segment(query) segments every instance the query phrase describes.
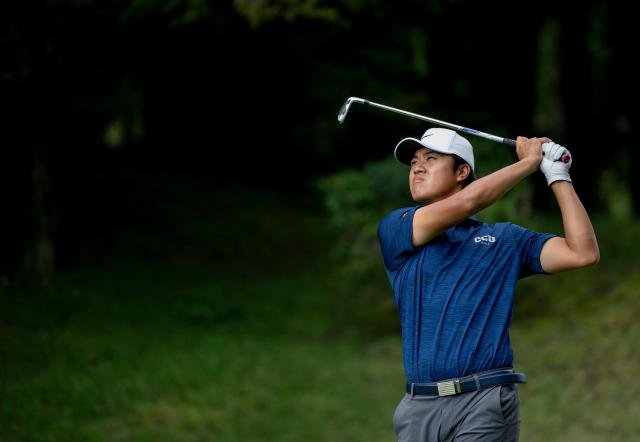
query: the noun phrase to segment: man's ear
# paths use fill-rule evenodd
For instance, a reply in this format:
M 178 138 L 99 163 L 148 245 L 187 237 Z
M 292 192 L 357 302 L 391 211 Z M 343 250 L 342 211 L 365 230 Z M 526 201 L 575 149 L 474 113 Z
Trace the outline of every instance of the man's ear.
M 456 178 L 458 182 L 464 182 L 470 174 L 471 173 L 471 169 L 469 165 L 467 164 L 460 164 L 456 172 L 457 177 Z

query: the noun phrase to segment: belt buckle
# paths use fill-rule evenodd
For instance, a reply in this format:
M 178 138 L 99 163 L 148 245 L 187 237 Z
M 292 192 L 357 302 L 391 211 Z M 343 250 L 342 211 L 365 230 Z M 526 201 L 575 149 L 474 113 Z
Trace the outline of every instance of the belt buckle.
M 444 396 L 455 395 L 461 393 L 460 381 L 456 379 L 451 381 L 441 382 L 437 382 L 438 394 L 440 396 Z

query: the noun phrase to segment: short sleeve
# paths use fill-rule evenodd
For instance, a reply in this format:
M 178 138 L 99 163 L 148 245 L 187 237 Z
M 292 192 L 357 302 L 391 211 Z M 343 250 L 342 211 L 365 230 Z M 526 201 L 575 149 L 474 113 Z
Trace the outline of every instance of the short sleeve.
M 545 242 L 556 235 L 545 233 L 540 233 L 532 231 L 515 224 L 511 224 L 510 226 L 520 257 L 520 278 L 535 274 L 546 274 L 542 267 L 540 260 L 541 252 Z
M 385 267 L 389 271 L 394 271 L 417 249 L 412 245 L 413 225 L 413 220 L 415 212 L 418 207 L 404 208 L 395 210 L 382 219 L 378 227 L 378 237 Z

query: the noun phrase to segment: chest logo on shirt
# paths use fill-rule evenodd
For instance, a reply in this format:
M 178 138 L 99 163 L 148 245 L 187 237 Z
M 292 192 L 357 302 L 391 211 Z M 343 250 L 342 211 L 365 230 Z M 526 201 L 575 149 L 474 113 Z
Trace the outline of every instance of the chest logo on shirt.
M 486 245 L 490 245 L 493 243 L 495 243 L 496 239 L 494 236 L 488 235 L 482 235 L 484 236 L 479 236 L 474 238 L 474 242 L 477 243 L 481 243 Z

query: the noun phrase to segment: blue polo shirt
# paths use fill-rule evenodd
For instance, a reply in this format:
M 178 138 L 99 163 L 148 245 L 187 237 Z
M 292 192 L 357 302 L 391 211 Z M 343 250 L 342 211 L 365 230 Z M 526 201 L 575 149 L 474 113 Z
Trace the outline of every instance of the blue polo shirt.
M 418 247 L 412 246 L 412 225 L 415 212 L 420 206 L 394 210 L 383 219 L 377 228 L 384 264 L 392 289 L 402 329 L 402 341 L 405 373 L 408 382 L 424 383 L 459 377 L 496 368 L 513 366 L 513 356 L 509 335 L 517 279 L 536 273 L 544 273 L 539 259 L 543 244 L 554 235 L 537 233 L 511 223 L 489 224 L 470 218 L 441 233 L 428 243 Z

